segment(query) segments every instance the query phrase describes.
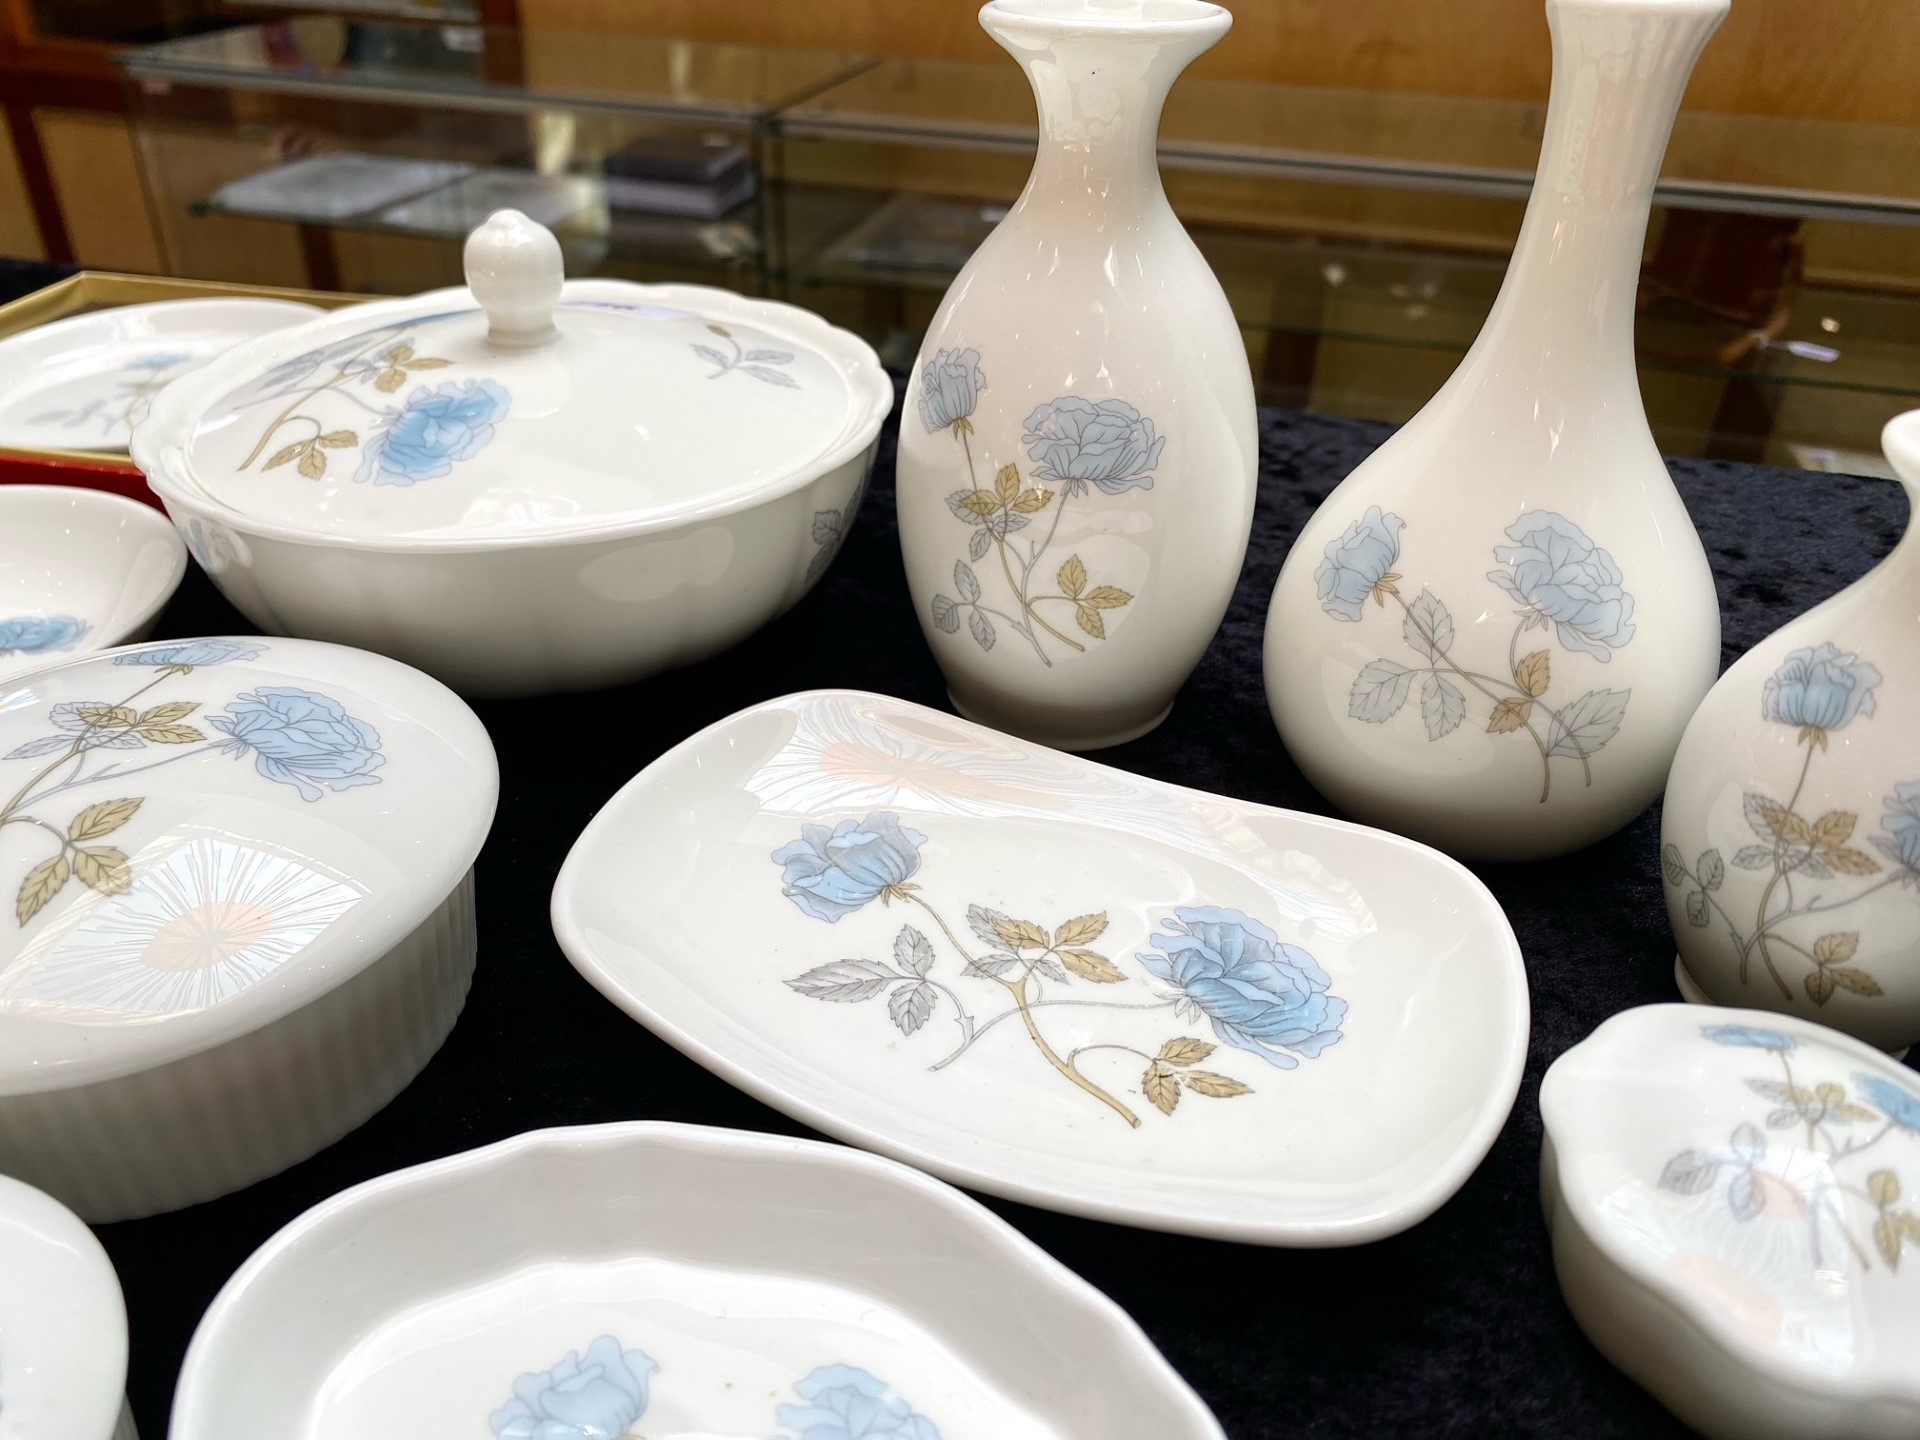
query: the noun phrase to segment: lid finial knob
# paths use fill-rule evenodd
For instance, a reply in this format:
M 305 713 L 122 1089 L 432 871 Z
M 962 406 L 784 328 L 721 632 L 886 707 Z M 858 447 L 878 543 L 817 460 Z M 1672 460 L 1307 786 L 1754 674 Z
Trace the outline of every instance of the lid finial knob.
M 489 319 L 489 339 L 497 345 L 524 347 L 540 344 L 556 335 L 553 312 L 564 279 L 561 247 L 551 232 L 518 210 L 504 209 L 496 212 L 470 234 L 465 246 L 464 265 L 467 283 Z

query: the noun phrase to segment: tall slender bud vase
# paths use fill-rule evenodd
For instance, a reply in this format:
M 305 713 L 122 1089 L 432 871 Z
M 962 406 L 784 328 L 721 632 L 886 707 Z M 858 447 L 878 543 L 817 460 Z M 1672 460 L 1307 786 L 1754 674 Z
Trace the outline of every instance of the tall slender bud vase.
M 897 456 L 898 520 L 912 600 L 957 708 L 973 719 L 1066 749 L 1096 748 L 1141 735 L 1162 720 L 1223 617 L 1246 551 L 1254 497 L 1257 447 L 1251 377 L 1239 331 L 1218 281 L 1170 209 L 1159 179 L 1155 137 L 1164 97 L 1185 66 L 1228 31 L 1229 12 L 1197 0 L 992 0 L 980 22 L 1024 67 L 1039 103 L 1040 143 L 1034 170 L 1020 200 L 962 270 L 936 314 L 910 381 Z
M 1920 1042 L 1920 410 L 1895 418 L 1883 432 L 1883 447 L 1907 490 L 1911 512 L 1907 533 L 1892 553 L 1865 577 L 1765 639 L 1726 671 L 1689 724 L 1672 768 L 1663 812 L 1662 865 L 1671 922 L 1679 945 L 1677 977 L 1688 999 L 1785 1011 L 1844 1030 L 1887 1050 Z
M 1522 860 L 1569 852 L 1618 830 L 1658 795 L 1684 726 L 1717 672 L 1720 617 L 1705 553 L 1657 451 L 1642 408 L 1633 350 L 1635 294 L 1653 187 L 1682 92 L 1696 59 L 1729 7 L 1726 0 L 1547 0 L 1555 66 L 1539 169 L 1508 273 L 1484 328 L 1459 367 L 1428 405 L 1339 485 L 1297 538 L 1275 588 L 1266 631 L 1264 684 L 1286 748 L 1311 782 L 1344 811 L 1462 854 Z

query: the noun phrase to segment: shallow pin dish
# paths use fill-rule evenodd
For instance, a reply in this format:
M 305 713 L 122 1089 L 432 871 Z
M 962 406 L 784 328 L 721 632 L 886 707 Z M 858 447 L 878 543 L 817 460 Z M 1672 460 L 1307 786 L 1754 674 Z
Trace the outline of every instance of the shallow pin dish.
M 188 553 L 172 526 L 151 506 L 100 491 L 69 486 L 0 485 L 0 693 L 8 676 L 73 656 L 143 638 L 184 576 Z
M 522 214 L 503 210 L 474 232 L 467 245 L 468 288 L 355 307 L 237 349 L 163 394 L 136 439 L 133 454 L 214 582 L 262 629 L 363 646 L 415 664 L 468 694 L 525 694 L 622 684 L 723 650 L 797 602 L 825 572 L 854 518 L 894 389 L 865 342 L 796 307 L 696 286 L 562 279 L 558 242 Z
M 357 1126 L 407 1084 L 438 1048 L 463 1004 L 475 957 L 471 870 L 494 813 L 498 767 L 481 723 L 446 687 L 396 662 L 341 647 L 256 637 L 167 641 L 83 657 L 15 678 L 0 714 L 0 1171 L 39 1185 L 95 1223 L 174 1209 L 232 1191 L 295 1163 Z
M 589 825 L 563 867 L 553 897 L 554 930 L 571 961 L 612 1001 L 711 1070 L 806 1123 L 982 1191 L 1094 1218 L 1257 1243 L 1331 1246 L 1381 1238 L 1422 1220 L 1456 1191 L 1493 1143 L 1516 1094 L 1528 1038 L 1528 993 L 1518 945 L 1496 901 L 1467 870 L 1433 850 L 1379 831 L 1178 788 L 1044 749 L 924 707 L 859 692 L 810 692 L 750 708 L 692 737 L 640 773 Z
M 1081 1440 L 1225 1440 L 1218 1425 L 1125 1313 L 975 1202 L 904 1166 L 836 1146 L 707 1128 L 640 1122 L 532 1133 L 365 1183 L 314 1208 L 268 1241 L 226 1285 L 194 1335 L 175 1396 L 171 1440 L 298 1434 L 308 1440 L 608 1440 L 624 1436 L 777 1436 L 784 1440 Z
M 1911 1440 L 1920 1430 L 1920 1075 L 1837 1031 L 1773 1013 L 1669 1004 L 1617 1014 L 1553 1063 L 1542 1084 L 1542 1189 L 1560 1284 L 1576 1320 L 1605 1355 L 1688 1424 L 1717 1440 Z

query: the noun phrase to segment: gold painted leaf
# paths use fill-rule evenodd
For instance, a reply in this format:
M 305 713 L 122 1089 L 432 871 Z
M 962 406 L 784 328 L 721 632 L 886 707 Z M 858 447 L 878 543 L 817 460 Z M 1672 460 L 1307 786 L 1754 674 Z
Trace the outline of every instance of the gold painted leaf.
M 1515 682 L 1529 697 L 1540 697 L 1550 686 L 1550 656 L 1548 650 L 1543 649 L 1529 653 L 1520 660 L 1514 671 Z
M 1214 1098 L 1229 1098 L 1252 1093 L 1252 1087 L 1230 1077 L 1211 1072 L 1193 1071 L 1185 1076 L 1188 1087 L 1200 1094 Z
M 1178 1066 L 1189 1066 L 1207 1058 L 1217 1048 L 1214 1044 L 1192 1037 L 1176 1037 L 1165 1042 L 1158 1053 L 1157 1059 L 1167 1064 Z
M 1876 1247 L 1890 1270 L 1897 1270 L 1900 1258 L 1904 1227 L 1892 1217 L 1882 1216 L 1874 1225 L 1873 1234 Z
M 180 724 L 140 726 L 135 733 L 151 742 L 161 744 L 187 744 L 199 742 L 207 738 L 202 731 L 193 726 Z
M 1063 594 L 1071 598 L 1077 598 L 1085 588 L 1087 573 L 1083 563 L 1075 553 L 1063 563 L 1057 574 L 1057 581 Z
M 1085 596 L 1085 603 L 1097 609 L 1110 609 L 1123 607 L 1130 602 L 1133 597 L 1131 593 L 1113 586 L 1103 585 L 1096 587 Z
M 1008 463 L 1000 468 L 996 476 L 996 487 L 997 497 L 1002 505 L 1008 505 L 1016 500 L 1020 492 L 1020 479 L 1016 464 Z
M 1848 1102 L 1831 1105 L 1828 1112 L 1830 1116 L 1840 1120 L 1852 1122 L 1869 1122 L 1880 1118 L 1876 1112 L 1861 1106 Z
M 16 899 L 16 921 L 23 926 L 53 899 L 67 882 L 71 874 L 66 858 L 62 855 L 37 865 L 29 871 L 22 883 Z
M 1061 960 L 1072 973 L 1092 982 L 1108 984 L 1123 982 L 1127 977 L 1110 960 L 1094 951 L 1078 948 L 1069 948 L 1056 952 Z
M 307 442 L 297 442 L 284 447 L 272 455 L 262 469 L 270 470 L 291 462 L 306 449 Z
M 81 847 L 76 851 L 73 862 L 74 872 L 83 883 L 98 892 L 105 894 L 122 894 L 130 887 L 131 878 L 125 854 L 114 846 Z
M 999 501 L 995 493 L 982 489 L 977 489 L 964 493 L 958 502 L 970 512 L 983 516 L 991 515 L 1001 507 Z
M 140 713 L 137 722 L 142 725 L 173 723 L 183 719 L 199 708 L 199 702 L 177 701 L 154 706 Z
M 143 804 L 142 798 L 123 798 L 96 803 L 81 811 L 68 825 L 68 835 L 71 840 L 80 841 L 95 839 L 110 833 L 127 823 Z
M 1812 829 L 1803 818 L 1782 806 L 1766 801 L 1762 807 L 1763 819 L 1773 833 L 1780 839 L 1790 844 L 1809 844 L 1812 838 Z
M 1835 985 L 1833 973 L 1826 969 L 1818 969 L 1808 973 L 1804 978 L 1803 984 L 1810 1000 L 1817 1005 L 1823 1005 L 1831 998 Z
M 1079 627 L 1090 636 L 1097 639 L 1105 639 L 1104 622 L 1099 611 L 1086 604 L 1077 604 L 1075 612 L 1075 620 Z
M 301 457 L 296 468 L 301 476 L 308 479 L 318 479 L 324 476 L 326 464 L 323 454 L 317 449 L 309 449 Z
M 709 323 L 707 327 L 710 333 L 726 338 L 731 338 L 730 332 L 724 327 L 716 323 Z
M 1492 712 L 1487 728 L 1489 733 L 1507 733 L 1522 728 L 1531 716 L 1532 700 L 1515 697 L 1506 697 L 1497 702 Z
M 1034 488 L 1021 493 L 1010 508 L 1016 513 L 1027 514 L 1037 513 L 1048 506 L 1053 498 L 1053 492 L 1044 489 Z
M 1857 849 L 1842 846 L 1819 850 L 1820 858 L 1830 865 L 1837 872 L 1850 875 L 1871 875 L 1879 872 L 1880 865 L 1867 854 Z
M 357 432 L 351 430 L 336 430 L 318 436 L 318 444 L 329 449 L 349 448 L 358 444 Z
M 85 725 L 97 728 L 130 728 L 138 723 L 138 716 L 132 708 L 127 706 L 85 706 L 75 712 Z
M 1834 967 L 1826 972 L 1836 984 L 1852 993 L 1866 997 L 1878 997 L 1885 993 L 1869 973 L 1857 968 L 1845 967 Z
M 1012 919 L 1005 917 L 996 917 L 991 921 L 994 932 L 1003 942 L 1015 948 L 1030 948 L 1047 949 L 1050 943 L 1048 934 L 1045 929 L 1029 921 Z
M 1858 819 L 1856 812 L 1829 811 L 1812 824 L 1812 837 L 1815 843 L 1823 847 L 1843 845 L 1851 836 Z
M 1817 963 L 1824 966 L 1842 963 L 1852 958 L 1857 951 L 1859 940 L 1858 932 L 1836 932 L 1819 937 L 1813 945 L 1812 952 Z
M 412 358 L 414 351 L 410 344 L 401 344 L 390 349 L 381 357 L 388 365 L 399 365 Z
M 1897 1173 L 1888 1169 L 1881 1169 L 1869 1175 L 1867 1184 L 1869 1193 L 1875 1204 L 1882 1208 L 1892 1205 L 1900 1199 L 1901 1189 Z
M 1909 1243 L 1920 1245 L 1920 1217 L 1908 1210 L 1893 1218 Z
M 1380 607 L 1384 608 L 1387 597 L 1400 595 L 1397 583 L 1402 577 L 1396 572 L 1389 572 L 1376 582 L 1371 592 L 1372 597 Z
M 411 358 L 404 363 L 404 368 L 409 371 L 429 370 L 447 367 L 454 362 L 446 359 L 430 357 Z
M 383 393 L 391 393 L 404 384 L 406 376 L 404 371 L 398 368 L 390 368 L 381 372 L 374 380 L 375 389 Z
M 1148 1100 L 1164 1114 L 1172 1116 L 1180 1098 L 1180 1082 L 1175 1072 L 1157 1061 L 1148 1067 L 1142 1082 L 1143 1092 Z
M 1058 946 L 1084 946 L 1099 938 L 1108 926 L 1108 915 L 1104 912 L 1082 915 L 1068 920 L 1057 928 L 1052 942 Z

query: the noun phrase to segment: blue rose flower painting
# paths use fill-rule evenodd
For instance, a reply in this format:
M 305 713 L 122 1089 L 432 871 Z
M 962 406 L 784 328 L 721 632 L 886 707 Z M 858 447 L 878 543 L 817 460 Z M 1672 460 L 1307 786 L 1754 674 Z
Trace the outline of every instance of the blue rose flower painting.
M 1801 753 L 1793 786 L 1783 802 L 1772 785 L 1753 784 L 1742 796 L 1742 814 L 1753 840 L 1728 856 L 1709 846 L 1690 862 L 1673 843 L 1662 848 L 1662 870 L 1667 885 L 1678 891 L 1690 926 L 1724 928 L 1736 954 L 1738 979 L 1749 984 L 1756 962 L 1784 1002 L 1798 999 L 1789 974 L 1797 975 L 1800 993 L 1818 1008 L 1840 993 L 1871 1001 L 1886 993 L 1860 955 L 1864 933 L 1839 913 L 1892 886 L 1920 887 L 1920 782 L 1898 783 L 1882 802 L 1881 833 L 1868 838 L 1885 863 L 1855 839 L 1861 817 L 1851 808 L 1824 808 L 1808 803 L 1817 792 L 1816 762 L 1829 751 L 1830 736 L 1874 718 L 1881 670 L 1860 656 L 1830 641 L 1790 651 L 1760 687 L 1761 718 L 1793 730 L 1793 748 Z M 1758 872 L 1748 901 L 1735 900 L 1727 886 L 1729 862 L 1735 870 Z
M 941 1440 L 937 1427 L 868 1371 L 847 1364 L 832 1364 L 818 1367 L 793 1386 L 804 1403 L 779 1405 L 776 1414 L 779 1425 L 797 1432 L 796 1440 Z
M 207 717 L 213 728 L 229 738 L 220 748 L 235 755 L 252 754 L 259 775 L 294 787 L 306 801 L 318 801 L 324 788 L 337 791 L 380 782 L 374 771 L 386 763 L 375 728 L 349 715 L 338 700 L 301 688 L 277 687 L 244 692 L 228 703 L 227 713 Z
M 617 1440 L 635 1433 L 633 1428 L 647 1410 L 651 1379 L 658 1367 L 649 1355 L 637 1349 L 624 1349 L 617 1337 L 602 1334 L 583 1352 L 570 1352 L 551 1369 L 523 1374 L 513 1382 L 513 1399 L 489 1416 L 489 1425 L 496 1440 Z
M 939 944 L 919 924 L 904 923 L 894 933 L 888 958 L 846 957 L 815 966 L 784 983 L 802 997 L 841 1005 L 884 1000 L 889 1022 L 903 1037 L 915 1037 L 937 1014 L 954 1023 L 955 1045 L 929 1068 L 941 1072 L 1009 1021 L 1060 1079 L 1137 1129 L 1142 1121 L 1117 1081 L 1136 1072 L 1139 1095 L 1170 1117 L 1187 1094 L 1218 1100 L 1253 1094 L 1253 1086 L 1231 1074 L 1198 1067 L 1224 1044 L 1285 1070 L 1317 1057 L 1339 1040 L 1348 1009 L 1321 965 L 1303 948 L 1283 942 L 1268 925 L 1239 911 L 1213 907 L 1178 907 L 1127 970 L 1099 946 L 1111 927 L 1106 910 L 1078 914 L 1047 925 L 972 902 L 958 928 L 928 896 L 921 877 L 931 839 L 883 810 L 836 823 L 803 825 L 801 838 L 772 851 L 784 896 L 809 918 L 833 924 L 875 906 L 907 905 L 926 915 Z M 1179 1033 L 1144 1048 L 1112 1036 L 1061 1049 L 1048 1036 L 1061 1009 L 1171 1011 L 1190 1024 L 1210 1020 L 1216 1041 Z M 1115 1000 L 1113 987 L 1159 983 L 1144 1000 Z
M 496 381 L 482 379 L 414 389 L 400 410 L 387 414 L 364 444 L 355 480 L 380 485 L 406 486 L 450 474 L 455 463 L 475 457 L 492 441 L 496 428 L 511 406 L 508 394 Z
M 1020 432 L 1030 469 L 1024 479 L 1018 459 L 1000 464 L 985 484 L 972 447 L 975 415 L 987 385 L 977 350 L 941 350 L 923 366 L 918 377 L 919 416 L 927 433 L 949 432 L 961 447 L 967 484 L 946 496 L 947 509 L 969 530 L 965 556 L 954 561 L 954 594 L 936 593 L 931 602 L 931 621 L 940 634 L 957 634 L 963 623 L 981 651 L 993 651 L 1004 628 L 1021 639 L 1043 666 L 1051 667 L 1059 647 L 1085 654 L 1088 641 L 1107 640 L 1109 618 L 1136 598 L 1128 589 L 1096 581 L 1077 550 L 1053 563 L 1063 513 L 1075 499 L 1086 503 L 1152 489 L 1167 441 L 1152 419 L 1124 399 L 1060 396 L 1030 411 Z M 999 564 L 984 583 L 975 568 L 991 553 Z
M 0 657 L 29 654 L 47 654 L 70 650 L 91 631 L 91 625 L 81 618 L 68 615 L 48 616 L 17 616 L 0 620 Z
M 1561 650 L 1603 664 L 1634 638 L 1634 601 L 1613 558 L 1570 519 L 1548 511 L 1528 511 L 1505 530 L 1509 544 L 1490 547 L 1501 568 L 1486 577 L 1518 606 L 1505 654 L 1492 661 L 1461 656 L 1454 617 L 1442 599 L 1424 586 L 1411 602 L 1402 594 L 1400 564 L 1403 518 L 1374 506 L 1326 545 L 1314 576 L 1322 611 L 1339 622 L 1363 622 L 1367 603 L 1398 609 L 1400 637 L 1418 664 L 1380 657 L 1362 666 L 1348 692 L 1349 718 L 1383 726 L 1407 706 L 1418 681 L 1420 722 L 1430 742 L 1441 741 L 1463 726 L 1471 709 L 1485 714 L 1484 734 L 1527 736 L 1537 752 L 1541 775 L 1540 804 L 1551 799 L 1555 760 L 1575 762 L 1585 786 L 1593 785 L 1593 759 L 1624 723 L 1630 691 L 1595 687 L 1564 701 L 1550 696 L 1555 671 L 1552 649 L 1543 642 L 1524 649 L 1521 640 L 1534 630 L 1549 630 Z

